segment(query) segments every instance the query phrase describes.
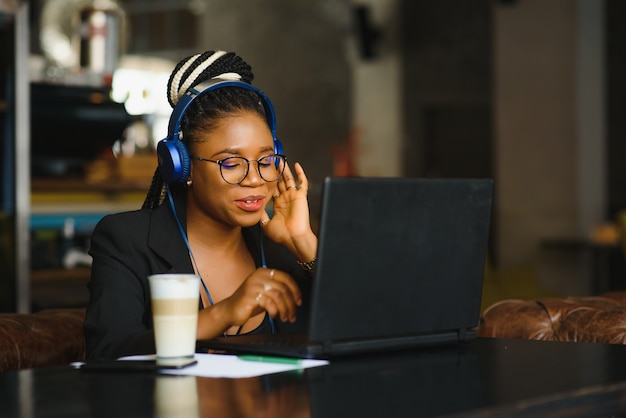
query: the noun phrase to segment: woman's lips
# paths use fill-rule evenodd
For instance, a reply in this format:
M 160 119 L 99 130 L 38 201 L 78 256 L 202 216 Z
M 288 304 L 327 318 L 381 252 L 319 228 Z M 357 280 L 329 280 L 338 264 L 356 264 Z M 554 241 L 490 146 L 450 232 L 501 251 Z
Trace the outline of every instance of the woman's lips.
M 264 202 L 264 196 L 248 196 L 243 198 L 235 200 L 235 204 L 240 208 L 246 211 L 254 212 L 259 210 L 263 208 Z

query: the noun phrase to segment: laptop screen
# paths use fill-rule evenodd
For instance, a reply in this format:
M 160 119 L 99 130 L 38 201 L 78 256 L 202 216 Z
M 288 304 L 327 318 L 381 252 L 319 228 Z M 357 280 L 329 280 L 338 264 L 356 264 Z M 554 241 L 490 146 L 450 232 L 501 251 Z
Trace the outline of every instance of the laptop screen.
M 447 332 L 456 332 L 460 329 L 475 327 L 478 323 L 492 203 L 493 183 L 490 179 L 342 178 L 325 178 L 321 210 L 317 267 L 314 282 L 309 339 L 325 341 Z

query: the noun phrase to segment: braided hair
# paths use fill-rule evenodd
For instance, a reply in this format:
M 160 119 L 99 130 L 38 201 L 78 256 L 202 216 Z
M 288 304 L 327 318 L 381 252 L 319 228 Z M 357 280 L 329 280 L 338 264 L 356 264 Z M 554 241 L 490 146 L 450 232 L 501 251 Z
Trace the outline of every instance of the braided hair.
M 196 98 L 186 110 L 181 122 L 182 140 L 188 148 L 190 143 L 202 141 L 202 135 L 214 130 L 219 120 L 235 113 L 246 111 L 252 111 L 257 113 L 265 119 L 265 112 L 260 97 L 254 92 L 247 89 L 232 86 L 212 90 Z M 231 79 L 251 83 L 254 77 L 250 66 L 243 59 L 232 52 L 218 51 L 207 51 L 186 58 L 180 61 L 171 73 L 167 86 L 167 94 L 170 105 L 174 108 L 179 100 L 186 93 L 188 89 L 202 82 L 215 78 Z M 154 173 L 151 184 L 142 207 L 153 209 L 162 203 L 166 196 L 167 190 L 158 167 Z M 173 187 L 183 187 L 174 185 Z

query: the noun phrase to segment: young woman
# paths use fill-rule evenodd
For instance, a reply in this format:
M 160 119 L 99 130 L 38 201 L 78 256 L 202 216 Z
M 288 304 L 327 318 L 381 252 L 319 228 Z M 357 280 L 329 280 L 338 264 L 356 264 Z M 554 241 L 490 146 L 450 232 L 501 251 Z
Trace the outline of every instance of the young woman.
M 155 352 L 147 276 L 152 274 L 172 272 L 195 273 L 201 276 L 197 338 L 206 339 L 224 335 L 253 333 L 302 332 L 307 324 L 307 301 L 310 291 L 310 276 L 315 263 L 317 239 L 310 226 L 307 197 L 308 181 L 300 164 L 296 163 L 292 173 L 275 134 L 273 109 L 268 99 L 249 84 L 253 78 L 250 66 L 234 53 L 208 51 L 182 60 L 174 69 L 168 83 L 168 98 L 180 123 L 180 134 L 159 145 L 159 164 L 142 210 L 106 216 L 93 231 L 90 251 L 93 261 L 85 326 L 88 359 L 111 359 L 125 355 Z M 161 151 L 179 139 L 182 146 L 184 169 L 178 179 L 172 181 L 167 162 L 163 162 Z M 179 109 L 191 92 L 196 92 L 186 108 Z M 220 82 L 224 83 L 202 90 L 206 82 Z

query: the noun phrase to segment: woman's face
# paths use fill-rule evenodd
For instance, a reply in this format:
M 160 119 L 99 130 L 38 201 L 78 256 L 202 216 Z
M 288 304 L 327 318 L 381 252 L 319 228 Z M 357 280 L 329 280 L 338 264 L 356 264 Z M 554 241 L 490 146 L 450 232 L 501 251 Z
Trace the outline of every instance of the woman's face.
M 251 226 L 259 222 L 267 204 L 271 199 L 277 187 L 277 182 L 266 182 L 259 174 L 256 161 L 260 158 L 274 153 L 272 134 L 265 120 L 255 112 L 244 111 L 219 120 L 215 129 L 202 135 L 201 140 L 189 145 L 189 153 L 194 156 L 212 160 L 219 160 L 230 157 L 243 157 L 251 161 L 247 175 L 241 183 L 233 185 L 225 182 L 220 173 L 220 166 L 216 163 L 191 159 L 191 185 L 188 189 L 188 210 L 197 211 L 219 223 L 235 226 Z

